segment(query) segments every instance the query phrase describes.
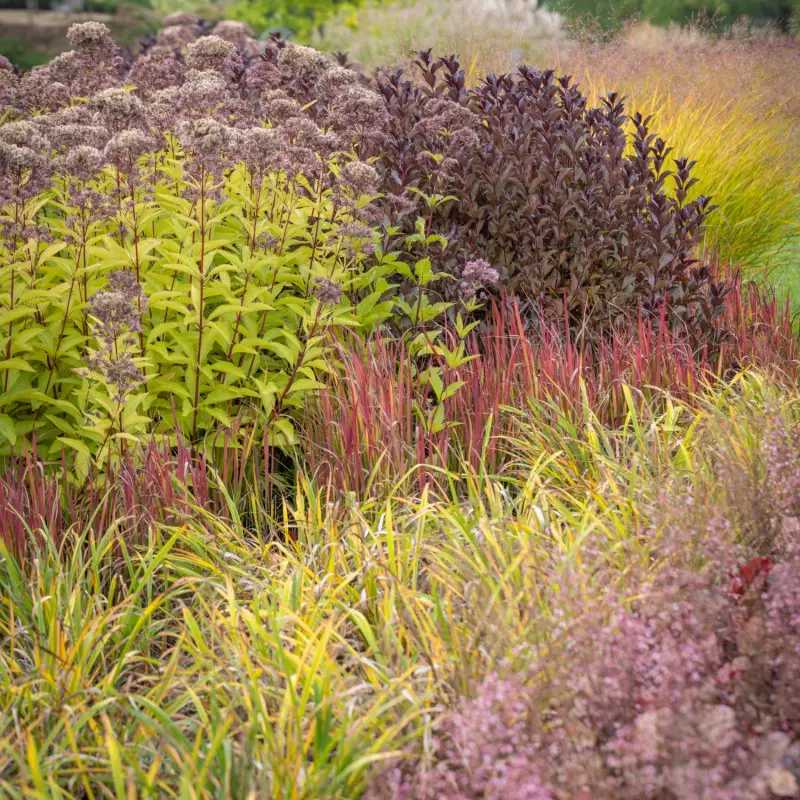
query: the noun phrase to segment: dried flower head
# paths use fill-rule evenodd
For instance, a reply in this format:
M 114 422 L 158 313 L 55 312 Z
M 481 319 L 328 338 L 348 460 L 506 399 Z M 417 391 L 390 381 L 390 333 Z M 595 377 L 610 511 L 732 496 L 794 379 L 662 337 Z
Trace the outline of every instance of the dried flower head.
M 44 151 L 49 149 L 50 144 L 48 140 L 32 122 L 22 120 L 0 125 L 0 139 L 6 143 L 30 148 L 38 152 Z
M 310 85 L 314 84 L 324 72 L 332 67 L 333 63 L 327 55 L 310 47 L 293 44 L 289 44 L 280 50 L 278 57 L 278 66 L 287 81 L 301 82 Z
M 201 22 L 201 18 L 197 15 L 189 12 L 179 11 L 170 14 L 165 17 L 162 24 L 165 28 L 177 26 L 190 26 L 197 25 Z
M 141 314 L 147 309 L 147 299 L 135 275 L 128 270 L 116 270 L 109 274 L 106 290 L 96 292 L 90 299 L 89 312 L 96 322 L 93 331 L 95 336 L 102 341 L 107 349 L 111 349 L 123 334 L 130 332 L 141 332 Z
M 314 293 L 322 305 L 329 306 L 335 306 L 340 302 L 342 294 L 341 286 L 336 282 L 324 277 L 316 277 L 313 282 L 314 284 Z
M 184 67 L 172 53 L 158 51 L 138 57 L 133 64 L 127 76 L 127 81 L 136 87 L 137 91 L 147 96 L 166 88 L 179 85 L 183 79 Z
M 80 145 L 71 149 L 63 156 L 54 161 L 54 171 L 60 174 L 73 177 L 81 181 L 87 181 L 94 177 L 102 168 L 105 162 L 103 155 L 98 149 L 85 145 Z
M 126 170 L 130 170 L 137 160 L 147 152 L 152 152 L 155 147 L 155 140 L 150 134 L 138 129 L 130 129 L 121 132 L 112 137 L 105 148 L 105 157 L 108 161 L 116 164 Z
M 127 129 L 142 126 L 145 122 L 145 111 L 142 101 L 132 93 L 122 88 L 110 88 L 96 94 L 90 98 L 89 103 L 90 108 L 98 111 L 105 125 L 113 132 L 117 132 Z
M 116 54 L 116 45 L 111 37 L 109 28 L 102 23 L 91 21 L 71 25 L 66 34 L 68 40 L 73 47 L 95 60 L 110 60 Z
M 228 79 L 232 78 L 239 71 L 245 69 L 237 51 L 236 45 L 216 35 L 202 36 L 194 42 L 188 45 L 186 59 L 186 63 L 189 68 L 200 71 L 215 70 Z
M 372 195 L 376 193 L 380 185 L 380 177 L 374 167 L 362 161 L 351 161 L 342 168 L 339 181 L 356 195 Z
M 262 93 L 260 103 L 261 114 L 262 118 L 268 122 L 279 123 L 284 122 L 293 117 L 299 116 L 302 112 L 299 103 L 288 95 L 286 91 L 282 89 L 268 89 Z
M 248 24 L 240 21 L 230 20 L 221 20 L 213 28 L 212 34 L 225 40 L 240 46 L 246 42 L 246 40 L 255 38 L 255 34 Z

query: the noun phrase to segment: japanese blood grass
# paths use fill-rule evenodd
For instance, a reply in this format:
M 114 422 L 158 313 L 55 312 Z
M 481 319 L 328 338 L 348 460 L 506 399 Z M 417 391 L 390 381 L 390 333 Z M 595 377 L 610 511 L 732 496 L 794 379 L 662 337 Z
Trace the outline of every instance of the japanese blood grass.
M 781 307 L 770 292 L 735 278 L 719 326 L 729 334 L 718 353 L 694 352 L 686 339 L 642 320 L 630 328 L 615 329 L 608 339 L 578 342 L 565 326 L 541 324 L 538 330 L 528 330 L 514 304 L 493 307 L 490 321 L 461 345 L 462 358 L 454 365 L 440 364 L 445 391 L 414 381 L 414 363 L 403 344 L 380 338 L 346 341 L 339 358 L 343 367 L 310 402 L 304 422 L 303 456 L 309 470 L 320 480 L 363 496 L 390 491 L 398 475 L 412 474 L 418 486 L 441 485 L 442 477 L 460 471 L 461 462 L 468 462 L 473 473 L 485 469 L 500 474 L 511 459 L 505 441 L 516 432 L 520 420 L 533 413 L 542 426 L 557 424 L 562 417 L 577 425 L 590 412 L 610 428 L 624 422 L 631 397 L 638 403 L 658 402 L 664 391 L 691 404 L 698 389 L 749 364 L 793 374 L 796 370 L 796 348 L 788 306 Z
M 504 477 L 463 465 L 468 492 L 415 491 L 413 481 L 402 480 L 384 501 L 362 500 L 300 478 L 295 497 L 262 541 L 248 535 L 234 507 L 229 522 L 201 510 L 183 527 L 153 525 L 146 541 L 129 542 L 114 524 L 104 534 L 68 533 L 58 548 L 51 536 L 32 537 L 30 556 L 23 560 L 4 550 L 0 576 L 0 758 L 0 792 L 10 797 L 184 797 L 357 798 L 365 787 L 370 767 L 426 735 L 429 724 L 498 667 L 519 668 L 544 655 L 557 624 L 564 587 L 587 592 L 596 581 L 624 584 L 630 570 L 649 567 L 658 538 L 652 522 L 656 491 L 690 481 L 709 486 L 713 464 L 702 448 L 718 418 L 735 420 L 730 432 L 742 448 L 755 437 L 748 421 L 771 397 L 796 406 L 797 391 L 780 391 L 758 375 L 743 375 L 689 406 L 674 400 L 639 407 L 632 399 L 621 426 L 607 427 L 589 410 L 579 423 L 564 418 L 550 426 L 531 413 L 507 445 L 516 455 Z

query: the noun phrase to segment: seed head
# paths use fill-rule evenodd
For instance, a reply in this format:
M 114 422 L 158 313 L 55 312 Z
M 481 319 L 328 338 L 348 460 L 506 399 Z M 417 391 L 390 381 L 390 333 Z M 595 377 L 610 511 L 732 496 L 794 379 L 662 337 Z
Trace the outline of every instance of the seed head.
M 245 43 L 247 39 L 251 39 L 255 38 L 255 34 L 251 28 L 244 22 L 232 20 L 221 20 L 214 27 L 212 33 L 216 36 L 237 45 L 241 45 Z
M 261 114 L 264 120 L 275 123 L 284 122 L 290 118 L 298 116 L 302 113 L 300 106 L 297 101 L 289 97 L 285 90 L 279 89 L 268 89 L 262 93 L 260 102 Z
M 311 84 L 317 81 L 325 71 L 332 67 L 332 62 L 325 54 L 318 51 L 313 48 L 301 45 L 289 44 L 280 50 L 278 57 L 278 65 L 285 78 L 290 81 L 299 81 Z
M 91 21 L 90 22 L 74 24 L 68 29 L 66 36 L 71 45 L 81 52 L 96 60 L 113 58 L 116 51 L 116 45 L 111 37 L 109 28 L 102 23 Z
M 216 35 L 212 35 L 203 37 L 188 45 L 186 59 L 186 63 L 189 68 L 202 71 L 209 70 L 215 70 L 227 78 L 233 77 L 237 70 L 243 69 L 243 65 L 237 52 L 236 45 Z
M 63 156 L 54 162 L 54 168 L 57 173 L 74 177 L 82 181 L 89 180 L 99 172 L 105 162 L 102 153 L 95 148 L 85 145 L 80 145 L 70 150 Z
M 197 25 L 201 22 L 201 18 L 197 15 L 189 12 L 179 11 L 170 14 L 164 18 L 162 25 L 166 28 L 177 26 L 190 26 Z
M 343 167 L 340 177 L 340 181 L 356 195 L 371 195 L 376 193 L 380 185 L 380 177 L 374 167 L 362 161 L 351 161 Z
M 172 53 L 157 51 L 137 58 L 128 74 L 127 81 L 135 86 L 138 92 L 147 95 L 166 88 L 179 85 L 183 76 L 183 67 Z
M 199 29 L 193 25 L 176 25 L 168 27 L 164 27 L 159 30 L 156 37 L 156 43 L 151 52 L 162 52 L 171 54 L 184 48 L 189 44 L 197 40 L 199 33 Z
M 155 147 L 155 141 L 152 136 L 139 129 L 129 129 L 116 134 L 108 143 L 105 148 L 105 157 L 108 161 L 125 167 L 125 169 L 130 169 L 141 156 L 148 152 L 152 152 Z
M 26 121 L 16 121 L 0 126 L 0 139 L 6 143 L 24 147 L 28 147 L 36 151 L 42 151 L 49 148 L 49 141 L 32 122 Z
M 314 280 L 314 293 L 322 305 L 329 306 L 334 306 L 338 304 L 342 295 L 342 290 L 340 285 L 334 281 L 324 277 L 316 277 Z
M 89 101 L 90 108 L 98 111 L 102 119 L 111 131 L 117 132 L 141 125 L 145 119 L 145 111 L 141 100 L 130 92 L 121 88 L 109 88 L 94 95 Z

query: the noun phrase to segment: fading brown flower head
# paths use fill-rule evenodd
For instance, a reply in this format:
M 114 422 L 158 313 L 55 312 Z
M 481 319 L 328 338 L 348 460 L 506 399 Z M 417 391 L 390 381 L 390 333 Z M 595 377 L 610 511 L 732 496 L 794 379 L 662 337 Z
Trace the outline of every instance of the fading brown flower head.
M 197 25 L 201 22 L 201 18 L 197 15 L 189 12 L 179 11 L 170 14 L 165 17 L 162 23 L 163 27 L 166 28 L 178 26 L 190 26 Z
M 329 306 L 335 306 L 340 302 L 342 294 L 342 287 L 336 282 L 324 277 L 316 277 L 314 280 L 314 293 L 322 305 Z
M 183 66 L 172 53 L 156 51 L 136 59 L 127 76 L 127 81 L 135 86 L 137 91 L 146 96 L 166 88 L 179 85 L 183 78 Z
M 98 111 L 103 121 L 113 133 L 127 129 L 141 126 L 145 121 L 145 111 L 141 100 L 129 91 L 121 88 L 109 88 L 94 95 L 89 101 L 90 108 Z
M 215 35 L 201 37 L 187 46 L 186 65 L 191 69 L 202 71 L 215 70 L 230 80 L 236 73 L 244 68 L 235 44 Z
M 289 44 L 280 50 L 278 57 L 278 65 L 285 78 L 289 81 L 297 81 L 312 84 L 316 82 L 324 72 L 332 67 L 333 63 L 328 56 L 310 47 L 293 44 Z
M 376 193 L 380 185 L 380 177 L 376 170 L 371 165 L 361 161 L 351 161 L 342 168 L 340 176 L 340 182 L 351 190 L 355 195 L 372 195 Z
M 290 97 L 285 90 L 279 89 L 268 89 L 262 93 L 260 104 L 261 111 L 261 115 L 266 121 L 274 123 L 284 122 L 289 119 L 301 115 L 302 111 L 298 102 Z
M 358 82 L 358 75 L 352 70 L 339 66 L 335 66 L 324 71 L 317 81 L 316 88 L 322 98 L 329 100 L 336 96 L 341 90 Z
M 177 50 L 181 50 L 191 43 L 197 40 L 199 33 L 199 29 L 193 25 L 172 25 L 174 26 L 164 27 L 159 30 L 156 37 L 156 42 L 152 52 L 159 52 L 172 53 Z
M 102 153 L 94 147 L 80 145 L 70 150 L 63 156 L 54 162 L 54 171 L 60 174 L 73 177 L 83 181 L 93 178 L 102 168 L 105 162 Z
M 129 129 L 121 132 L 112 137 L 105 148 L 105 157 L 109 161 L 130 170 L 141 156 L 155 148 L 155 140 L 150 134 L 138 129 Z
M 66 34 L 68 41 L 80 52 L 96 60 L 102 60 L 109 61 L 114 58 L 117 47 L 110 34 L 110 29 L 102 23 L 92 21 L 71 25 Z
M 0 126 L 0 139 L 6 143 L 24 147 L 28 147 L 36 151 L 40 151 L 47 150 L 50 145 L 49 141 L 32 122 L 26 121 L 16 121 Z

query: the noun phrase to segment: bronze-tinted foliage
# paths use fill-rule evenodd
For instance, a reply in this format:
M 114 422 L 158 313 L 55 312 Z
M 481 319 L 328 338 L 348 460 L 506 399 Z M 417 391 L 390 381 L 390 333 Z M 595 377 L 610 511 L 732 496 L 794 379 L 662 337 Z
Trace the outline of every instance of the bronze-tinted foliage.
M 637 114 L 627 117 L 621 97 L 610 93 L 599 107 L 588 107 L 587 98 L 569 77 L 522 67 L 514 74 L 488 76 L 477 88 L 467 89 L 457 58 L 433 59 L 429 51 L 418 54 L 413 77 L 400 71 L 378 77 L 378 82 L 391 116 L 391 139 L 384 156 L 387 181 L 395 194 L 414 188 L 430 194 L 453 195 L 429 213 L 429 230 L 449 237 L 452 252 L 483 258 L 501 270 L 507 287 L 524 296 L 531 307 L 551 315 L 563 315 L 565 305 L 574 320 L 590 318 L 604 328 L 631 310 L 658 316 L 663 303 L 669 310 L 669 320 L 687 325 L 706 339 L 721 308 L 726 288 L 713 282 L 710 270 L 693 257 L 712 207 L 707 197 L 688 200 L 694 162 L 677 158 L 669 171 L 671 148 L 648 129 L 650 121 Z M 428 153 L 431 144 L 424 135 L 426 119 L 443 118 L 442 105 L 457 104 L 474 115 L 471 137 L 460 130 L 439 129 L 440 157 L 434 160 Z M 457 272 L 457 260 L 440 263 L 439 268 Z M 393 221 L 412 220 L 415 214 L 404 211 Z

